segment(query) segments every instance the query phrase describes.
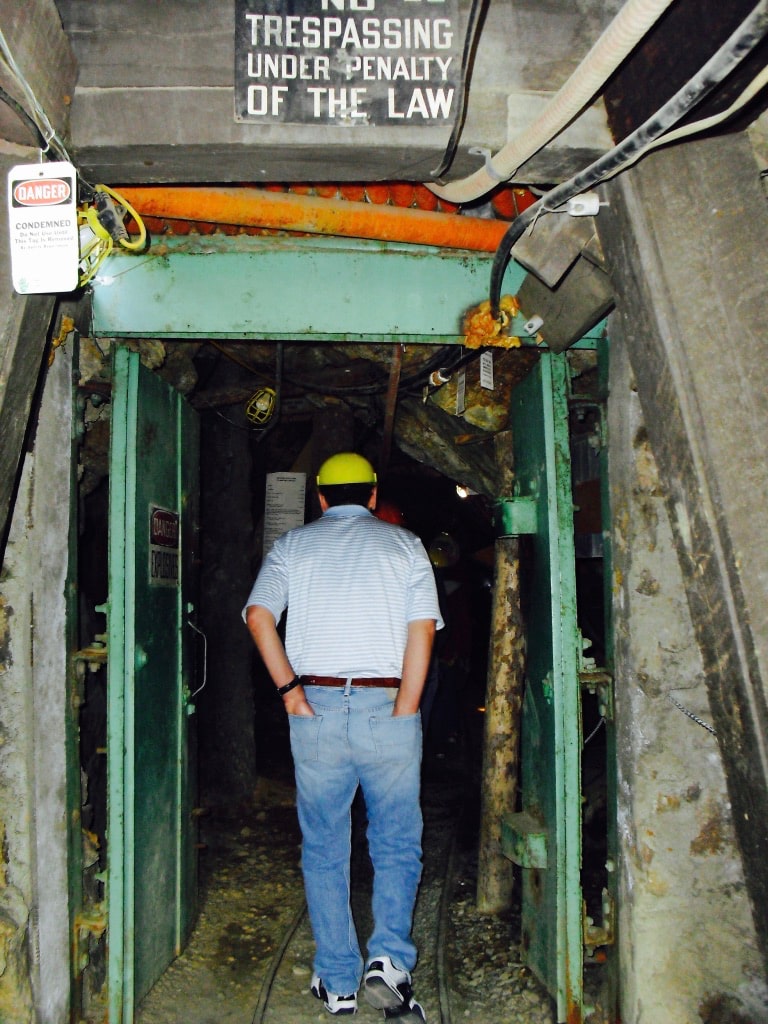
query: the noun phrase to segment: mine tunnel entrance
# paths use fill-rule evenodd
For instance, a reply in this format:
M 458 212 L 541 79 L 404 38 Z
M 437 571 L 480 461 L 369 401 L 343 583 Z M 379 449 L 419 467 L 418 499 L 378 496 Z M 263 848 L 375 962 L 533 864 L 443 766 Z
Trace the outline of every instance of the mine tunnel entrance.
M 219 865 L 217 823 L 227 830 L 239 812 L 255 836 L 259 802 L 276 797 L 281 815 L 290 801 L 292 770 L 284 711 L 273 698 L 272 686 L 241 627 L 238 613 L 257 567 L 267 473 L 293 467 L 317 432 L 317 416 L 289 425 L 286 438 L 260 439 L 229 411 L 203 410 L 200 417 L 200 535 L 194 546 L 201 564 L 190 567 L 201 588 L 193 604 L 200 614 L 186 618 L 192 652 L 188 690 L 190 755 L 194 760 L 187 810 L 196 827 L 188 836 L 200 857 L 202 892 L 220 883 L 210 864 Z M 446 608 L 447 629 L 438 646 L 434 672 L 425 696 L 424 779 L 430 790 L 468 787 L 472 813 L 461 813 L 462 842 L 477 845 L 481 801 L 482 767 L 498 512 L 491 501 L 403 454 L 397 454 L 382 485 L 380 511 L 417 532 L 430 552 Z M 577 602 L 585 649 L 581 695 L 584 860 L 581 881 L 586 914 L 604 928 L 606 894 L 610 892 L 608 825 L 610 782 L 606 769 L 610 741 L 606 705 L 606 633 L 601 515 L 601 406 L 595 370 L 579 373 L 568 401 L 568 432 L 571 457 Z M 80 545 L 80 585 L 81 645 L 86 648 L 106 635 L 108 478 L 97 479 L 105 411 L 104 388 L 90 387 L 96 399 L 81 484 L 83 517 Z M 83 822 L 91 849 L 84 870 L 85 899 L 98 903 L 104 898 L 101 880 L 112 855 L 107 835 L 107 669 L 94 663 L 86 678 L 80 725 L 81 763 L 86 786 Z M 92 940 L 82 981 L 87 1002 L 97 1004 L 104 996 L 108 968 L 102 943 Z M 350 429 L 347 417 L 321 412 L 326 442 Z M 610 936 L 597 934 L 586 964 L 600 963 Z M 519 554 L 523 577 L 535 557 L 529 537 L 523 536 Z M 510 957 L 515 960 L 514 942 L 521 942 L 519 914 L 508 922 Z M 189 892 L 185 938 L 196 917 L 194 893 Z M 537 865 L 511 867 L 517 874 L 536 878 L 542 873 Z M 311 489 L 307 491 L 306 518 L 316 515 Z M 147 473 L 146 436 L 140 454 L 141 476 Z M 365 432 L 350 443 L 366 448 Z M 520 883 L 513 901 L 518 906 Z
M 300 363 L 291 363 L 290 345 L 271 343 L 269 366 L 249 359 L 249 345 L 222 340 L 112 342 L 118 374 L 167 379 L 175 396 L 152 399 L 149 422 L 125 439 L 118 465 L 134 459 L 132 485 L 115 490 L 115 406 L 122 391 L 107 342 L 81 340 L 81 393 L 85 422 L 80 471 L 79 609 L 81 649 L 96 651 L 85 677 L 80 726 L 85 851 L 81 884 L 83 908 L 108 903 L 108 931 L 83 932 L 77 981 L 85 1015 L 107 1002 L 119 1021 L 166 1019 L 153 1000 L 167 998 L 179 1010 L 173 963 L 232 877 L 232 852 L 247 862 L 243 848 L 275 847 L 298 868 L 291 795 L 292 774 L 285 719 L 239 615 L 260 562 L 267 474 L 312 471 L 333 450 L 356 449 L 380 461 L 393 347 L 383 343 L 378 374 L 360 364 L 359 351 L 337 343 L 328 362 L 303 342 Z M 449 435 L 464 460 L 446 467 L 431 455 L 441 447 L 418 414 L 428 395 L 423 381 L 403 400 L 408 426 L 389 448 L 380 490 L 381 507 L 420 536 L 431 553 L 450 625 L 436 652 L 433 684 L 425 693 L 424 785 L 438 818 L 458 822 L 472 886 L 476 883 L 490 679 L 499 534 L 516 537 L 524 627 L 551 617 L 544 645 L 551 655 L 535 663 L 528 636 L 523 685 L 521 775 L 501 838 L 505 863 L 515 879 L 510 909 L 494 918 L 511 965 L 534 967 L 527 984 L 540 998 L 541 1020 L 563 1019 L 567 987 L 582 1014 L 585 985 L 591 1001 L 610 984 L 612 921 L 610 810 L 610 628 L 605 615 L 602 510 L 605 495 L 602 369 L 596 342 L 562 355 L 526 350 L 504 354 L 513 369 L 503 401 L 507 404 L 522 381 L 535 379 L 531 394 L 520 399 L 516 432 L 525 451 L 542 423 L 541 450 L 525 470 L 519 460 L 516 493 L 477 485 L 495 471 L 494 439 L 509 423 Z M 129 675 L 164 657 L 172 661 L 148 702 L 135 677 L 119 699 L 136 743 L 135 775 L 114 764 L 123 739 L 114 735 L 115 640 L 104 609 L 116 615 L 108 567 L 114 559 L 115 505 L 121 503 L 127 538 L 147 590 L 127 589 L 121 614 L 133 604 L 158 636 L 153 650 L 137 634 L 124 661 Z M 249 948 L 249 984 L 239 977 L 241 1009 L 254 996 L 253 981 L 279 936 L 256 947 L 222 937 L 211 963 L 183 979 L 194 1005 L 211 997 L 194 989 Z M 539 964 L 548 959 L 564 913 L 579 955 L 569 957 L 579 983 Z M 271 392 L 277 402 L 275 423 L 249 419 L 248 406 Z M 564 744 L 570 751 L 570 777 L 539 771 Z M 176 673 L 171 725 L 156 714 L 169 673 Z M 552 615 L 540 602 L 569 573 L 574 593 L 556 596 Z M 300 897 L 300 877 L 289 872 L 280 883 L 288 905 Z M 541 537 L 554 529 L 564 539 L 555 556 L 542 556 Z M 171 605 L 176 625 L 165 628 L 152 603 L 155 596 Z M 153 491 L 150 455 L 170 451 Z M 542 716 L 554 707 L 553 742 L 542 745 Z M 264 886 L 275 870 L 267 857 L 252 878 Z M 421 344 L 415 361 L 423 370 L 438 347 Z M 181 559 L 183 587 L 174 587 L 174 537 Z M 565 658 L 561 628 L 565 604 L 572 610 Z M 528 802 L 524 792 L 536 774 L 547 779 Z M 307 520 L 319 513 L 308 486 L 304 511 Z M 156 752 L 165 748 L 174 767 L 166 777 Z M 164 925 L 158 926 L 158 903 L 171 904 Z M 543 526 L 560 487 L 555 523 Z M 559 432 L 549 452 L 543 435 L 556 425 Z M 155 423 L 154 402 L 170 420 Z M 531 581 L 547 561 L 538 592 Z M 113 931 L 119 923 L 126 938 L 122 948 Z M 114 804 L 124 802 L 117 833 Z M 169 805 L 180 826 L 169 829 Z M 109 636 L 108 657 L 97 653 Z M 169 853 L 159 868 L 157 849 Z

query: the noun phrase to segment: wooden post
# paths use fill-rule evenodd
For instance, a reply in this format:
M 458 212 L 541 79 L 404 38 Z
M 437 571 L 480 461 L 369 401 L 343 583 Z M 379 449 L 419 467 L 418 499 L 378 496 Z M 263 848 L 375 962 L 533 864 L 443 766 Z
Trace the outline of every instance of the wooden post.
M 520 606 L 519 540 L 514 536 L 496 540 L 494 588 L 486 701 L 482 774 L 481 813 L 478 862 L 477 905 L 481 913 L 500 913 L 511 906 L 513 886 L 513 865 L 501 852 L 501 820 L 503 815 L 515 811 L 518 776 L 520 721 L 524 681 L 525 655 L 525 635 Z M 496 436 L 496 456 L 499 467 L 500 491 L 503 496 L 512 495 L 513 475 L 512 432 L 506 431 Z

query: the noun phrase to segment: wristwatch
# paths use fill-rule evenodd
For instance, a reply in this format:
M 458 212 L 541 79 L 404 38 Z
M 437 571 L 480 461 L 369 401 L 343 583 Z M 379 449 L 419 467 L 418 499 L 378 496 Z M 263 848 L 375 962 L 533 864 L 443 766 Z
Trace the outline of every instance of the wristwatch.
M 276 693 L 282 697 L 296 687 L 302 684 L 299 677 L 294 677 L 291 681 L 284 685 L 277 688 Z

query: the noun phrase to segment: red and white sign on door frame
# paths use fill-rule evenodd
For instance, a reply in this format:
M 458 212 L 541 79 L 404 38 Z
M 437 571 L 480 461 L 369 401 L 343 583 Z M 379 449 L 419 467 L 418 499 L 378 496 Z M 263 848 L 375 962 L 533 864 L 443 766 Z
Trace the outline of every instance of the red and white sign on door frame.
M 78 282 L 79 245 L 76 202 L 76 170 L 70 162 L 61 161 L 17 166 L 8 173 L 8 207 L 13 287 L 20 294 L 43 293 L 66 293 L 76 289 Z

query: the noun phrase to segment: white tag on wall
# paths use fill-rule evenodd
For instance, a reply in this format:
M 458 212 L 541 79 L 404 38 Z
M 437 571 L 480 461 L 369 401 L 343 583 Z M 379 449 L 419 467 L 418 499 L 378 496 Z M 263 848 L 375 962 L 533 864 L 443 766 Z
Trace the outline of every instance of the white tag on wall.
M 8 174 L 8 205 L 12 278 L 15 291 L 21 294 L 40 293 L 64 293 L 76 290 L 78 282 L 79 246 L 76 201 L 76 170 L 70 162 L 63 161 L 14 166 Z
M 489 390 L 494 390 L 493 367 L 493 353 L 489 351 L 483 353 L 480 358 L 480 386 Z

